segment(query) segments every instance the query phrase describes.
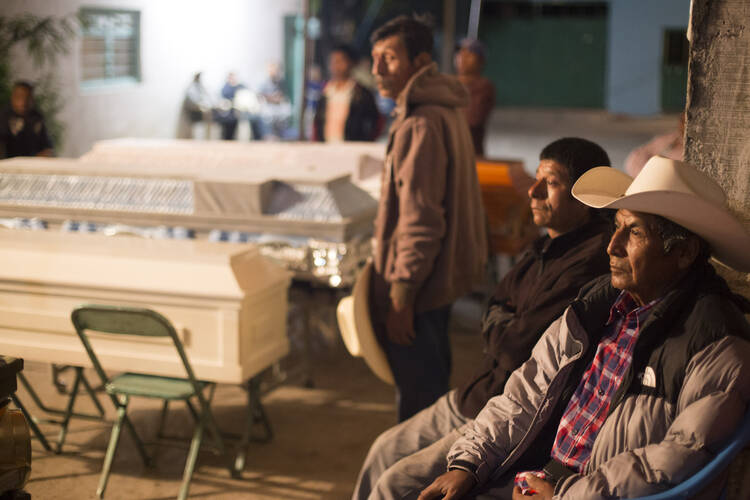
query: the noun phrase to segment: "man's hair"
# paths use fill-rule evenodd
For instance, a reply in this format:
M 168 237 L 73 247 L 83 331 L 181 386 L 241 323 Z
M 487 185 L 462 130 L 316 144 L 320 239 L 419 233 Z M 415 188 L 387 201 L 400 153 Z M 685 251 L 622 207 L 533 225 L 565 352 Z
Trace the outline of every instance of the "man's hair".
M 419 54 L 424 53 L 432 55 L 433 47 L 433 32 L 429 19 L 425 16 L 413 16 L 401 15 L 389 21 L 374 31 L 370 37 L 370 41 L 372 45 L 379 41 L 394 35 L 400 35 L 406 48 L 409 59 L 413 61 Z
M 577 180 L 581 175 L 592 168 L 599 166 L 611 166 L 610 160 L 606 152 L 597 144 L 585 139 L 573 137 L 567 137 L 556 140 L 545 147 L 540 154 L 540 160 L 552 160 L 565 167 L 568 172 L 571 184 Z
M 24 80 L 19 80 L 14 82 L 13 86 L 14 90 L 16 88 L 22 88 L 26 90 L 30 95 L 32 95 L 34 90 L 34 85 L 28 81 Z
M 343 43 L 339 43 L 334 45 L 330 51 L 329 55 L 334 53 L 339 52 L 345 55 L 354 66 L 358 60 L 358 54 L 355 49 L 351 46 Z
M 665 254 L 669 253 L 679 244 L 695 237 L 699 243 L 699 252 L 696 258 L 696 262 L 706 262 L 710 256 L 710 247 L 705 240 L 691 231 L 672 221 L 656 214 L 648 214 L 652 216 L 649 225 L 652 230 L 661 237 Z

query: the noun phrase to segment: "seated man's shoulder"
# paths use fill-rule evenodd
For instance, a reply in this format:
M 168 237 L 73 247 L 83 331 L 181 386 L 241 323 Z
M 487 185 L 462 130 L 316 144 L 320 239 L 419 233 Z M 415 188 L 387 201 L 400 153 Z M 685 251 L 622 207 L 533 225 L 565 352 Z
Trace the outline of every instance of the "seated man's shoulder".
M 702 328 L 718 335 L 731 335 L 750 340 L 750 325 L 744 315 L 750 313 L 750 302 L 740 295 L 723 293 L 700 293 L 697 298 L 686 321 L 693 324 L 699 332 Z

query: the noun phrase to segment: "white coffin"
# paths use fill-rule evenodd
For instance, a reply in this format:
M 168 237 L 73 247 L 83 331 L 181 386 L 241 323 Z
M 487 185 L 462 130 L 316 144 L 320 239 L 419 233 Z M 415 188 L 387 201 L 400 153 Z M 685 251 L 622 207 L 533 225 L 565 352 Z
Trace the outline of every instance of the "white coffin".
M 217 245 L 205 241 L 183 240 L 154 240 L 132 237 L 109 237 L 97 235 L 0 230 L 0 353 L 30 360 L 85 366 L 91 365 L 70 320 L 70 312 L 81 303 L 94 303 L 146 307 L 154 309 L 172 321 L 185 346 L 189 358 L 198 378 L 225 383 L 242 383 L 284 356 L 289 348 L 286 332 L 287 294 L 291 274 L 260 254 L 253 246 Z M 184 376 L 184 370 L 169 339 L 92 334 L 92 343 L 105 369 L 116 371 L 136 370 L 161 375 Z

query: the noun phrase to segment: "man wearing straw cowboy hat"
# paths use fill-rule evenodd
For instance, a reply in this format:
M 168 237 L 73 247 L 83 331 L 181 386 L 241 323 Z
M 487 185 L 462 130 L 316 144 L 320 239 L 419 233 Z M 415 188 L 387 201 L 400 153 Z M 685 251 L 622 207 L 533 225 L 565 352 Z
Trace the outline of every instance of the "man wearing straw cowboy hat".
M 525 498 L 523 491 L 538 499 L 630 498 L 656 493 L 682 481 L 705 464 L 738 426 L 750 397 L 750 328 L 742 313 L 750 311 L 749 301 L 732 293 L 708 261 L 711 255 L 723 264 L 744 272 L 750 271 L 750 233 L 726 211 L 724 192 L 714 181 L 690 164 L 653 156 L 635 179 L 613 169 L 592 169 L 581 177 L 572 188 L 574 197 L 593 208 L 616 209 L 615 230 L 608 247 L 611 273 L 585 285 L 578 297 L 548 329 L 533 349 L 531 357 L 511 375 L 502 394 L 491 399 L 472 423 L 460 429 L 461 437 L 446 451 L 445 460 L 430 465 L 432 470 L 411 471 L 409 488 L 399 498 L 435 498 L 455 499 L 468 497 Z

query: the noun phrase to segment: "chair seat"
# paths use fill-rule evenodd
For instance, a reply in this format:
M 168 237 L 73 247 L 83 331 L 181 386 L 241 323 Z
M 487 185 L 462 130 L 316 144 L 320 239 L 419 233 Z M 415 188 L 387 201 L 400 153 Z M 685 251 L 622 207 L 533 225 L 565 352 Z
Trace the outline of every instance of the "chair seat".
M 166 399 L 186 399 L 194 395 L 193 387 L 188 379 L 184 379 L 133 373 L 125 373 L 112 378 L 105 388 L 109 394 L 119 394 Z M 208 382 L 198 381 L 197 382 L 201 390 L 208 384 Z

